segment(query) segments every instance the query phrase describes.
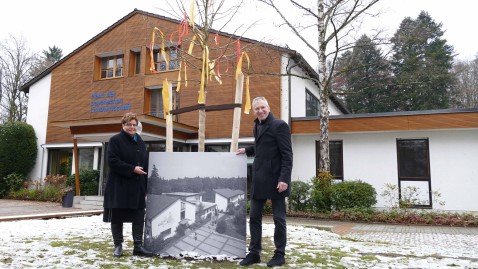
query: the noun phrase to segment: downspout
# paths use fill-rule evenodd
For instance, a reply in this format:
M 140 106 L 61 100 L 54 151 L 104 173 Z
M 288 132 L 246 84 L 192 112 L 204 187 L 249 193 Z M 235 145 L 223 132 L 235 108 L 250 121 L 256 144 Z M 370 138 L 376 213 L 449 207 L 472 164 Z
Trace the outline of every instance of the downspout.
M 296 63 L 290 66 L 289 64 L 290 64 L 291 59 L 292 58 L 288 57 L 288 64 L 286 68 L 286 72 L 288 76 L 288 124 L 291 128 L 291 90 L 291 69 L 299 65 Z

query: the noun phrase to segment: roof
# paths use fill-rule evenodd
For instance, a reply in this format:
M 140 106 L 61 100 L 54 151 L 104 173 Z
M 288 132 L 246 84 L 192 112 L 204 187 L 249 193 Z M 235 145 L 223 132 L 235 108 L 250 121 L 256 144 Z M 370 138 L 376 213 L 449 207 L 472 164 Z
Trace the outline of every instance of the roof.
M 179 197 L 187 197 L 199 195 L 201 193 L 197 193 L 181 192 L 172 192 L 170 193 L 163 193 L 163 195 Z
M 404 131 L 419 130 L 438 130 L 461 129 L 478 129 L 478 108 L 470 109 L 449 109 L 433 110 L 413 111 L 393 112 L 335 115 L 330 116 L 329 120 L 329 131 L 333 133 L 360 132 Z M 320 133 L 320 117 L 293 117 L 291 124 L 292 134 L 315 134 Z
M 151 219 L 155 218 L 156 216 L 164 211 L 173 204 L 180 199 L 177 197 L 162 195 L 148 194 L 147 197 L 147 206 L 148 210 L 147 213 L 147 217 Z M 153 205 L 155 206 L 150 206 Z
M 231 198 L 236 196 L 243 195 L 244 193 L 244 191 L 240 190 L 235 190 L 229 189 L 225 188 L 227 189 L 214 189 L 213 191 L 226 198 Z
M 58 66 L 89 45 L 125 21 L 137 14 L 153 17 L 163 20 L 175 23 L 180 24 L 179 20 L 174 19 L 136 9 L 134 10 L 107 28 L 70 53 L 59 61 L 20 87 L 20 90 L 28 94 L 30 86 L 31 86 L 50 73 Z M 307 62 L 302 55 L 294 50 L 287 48 L 267 43 L 220 31 L 211 30 L 211 32 L 220 34 L 225 36 L 229 36 L 235 39 L 240 39 L 250 43 L 261 44 L 262 46 L 269 47 L 282 52 L 289 54 L 308 75 L 314 78 L 318 78 L 319 76 L 311 66 Z M 350 113 L 343 103 L 338 98 L 330 94 L 329 98 L 339 109 L 343 113 Z

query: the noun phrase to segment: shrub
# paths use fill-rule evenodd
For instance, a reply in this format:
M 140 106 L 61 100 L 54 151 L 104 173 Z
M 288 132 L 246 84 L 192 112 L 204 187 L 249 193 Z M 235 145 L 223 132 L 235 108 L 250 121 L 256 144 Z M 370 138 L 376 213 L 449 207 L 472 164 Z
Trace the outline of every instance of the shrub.
M 11 199 L 24 200 L 40 201 L 53 202 L 61 202 L 62 187 L 50 185 L 46 185 L 41 188 L 33 189 L 20 188 L 20 190 L 11 192 L 9 194 L 7 197 Z
M 99 170 L 91 170 L 83 169 L 81 170 L 80 171 L 80 187 L 81 195 L 85 196 L 92 195 L 98 195 L 99 180 L 100 172 Z M 66 181 L 66 186 L 71 186 L 75 191 L 76 185 L 76 181 L 75 174 L 71 174 Z
M 330 173 L 326 172 L 320 172 L 318 177 L 311 178 L 312 183 L 312 187 L 311 198 L 314 212 L 322 212 L 331 210 L 331 189 L 333 177 Z
M 372 185 L 368 183 L 360 181 L 348 181 L 335 184 L 331 187 L 331 201 L 333 206 L 335 210 L 351 209 L 356 208 L 371 208 L 376 202 L 376 192 Z
M 292 181 L 291 184 L 291 192 L 289 197 L 288 198 L 289 211 L 302 211 L 304 212 L 311 211 L 310 195 L 310 185 L 305 182 L 299 181 Z
M 31 171 L 35 164 L 37 153 L 37 139 L 33 127 L 27 123 L 21 122 L 5 123 L 0 129 L 0 197 L 7 194 L 7 185 L 4 179 L 6 176 L 14 173 L 20 174 L 24 177 Z
M 219 220 L 216 228 L 216 232 L 220 234 L 224 234 L 226 231 L 226 223 L 224 219 L 220 219 L 222 220 Z
M 5 185 L 4 187 L 0 189 L 0 192 L 4 192 L 5 193 L 0 193 L 0 197 L 3 197 L 7 195 L 11 192 L 17 191 L 21 189 L 25 180 L 23 175 L 17 173 L 13 173 L 6 176 L 3 180 L 3 181 Z

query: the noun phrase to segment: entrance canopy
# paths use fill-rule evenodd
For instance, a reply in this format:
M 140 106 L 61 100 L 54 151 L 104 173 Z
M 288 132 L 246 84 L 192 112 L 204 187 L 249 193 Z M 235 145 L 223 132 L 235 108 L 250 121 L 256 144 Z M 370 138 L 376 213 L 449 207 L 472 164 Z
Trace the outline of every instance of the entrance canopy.
M 117 133 L 121 130 L 120 117 L 114 116 L 116 117 L 106 117 L 90 119 L 85 119 L 69 121 L 61 121 L 51 122 L 51 124 L 58 127 L 69 128 L 74 139 L 84 140 L 98 142 L 108 142 L 110 137 Z M 140 114 L 137 117 L 142 126 L 141 131 L 141 136 L 144 141 L 157 141 L 164 140 L 166 136 L 166 119 L 155 117 L 150 115 Z M 191 126 L 175 122 L 173 122 L 173 140 L 184 142 L 189 139 L 197 139 L 198 133 L 198 128 Z

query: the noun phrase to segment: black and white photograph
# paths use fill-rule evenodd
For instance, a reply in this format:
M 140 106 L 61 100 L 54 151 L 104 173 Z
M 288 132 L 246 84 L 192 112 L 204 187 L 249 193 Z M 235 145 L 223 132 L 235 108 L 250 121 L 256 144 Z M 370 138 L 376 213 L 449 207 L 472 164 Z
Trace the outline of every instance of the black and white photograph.
M 159 152 L 151 152 L 149 158 L 149 162 L 145 235 L 145 246 L 156 255 L 177 257 L 184 256 L 223 256 L 235 258 L 245 258 L 246 244 L 246 199 L 247 161 L 246 157 L 227 152 L 175 152 L 171 153 Z

